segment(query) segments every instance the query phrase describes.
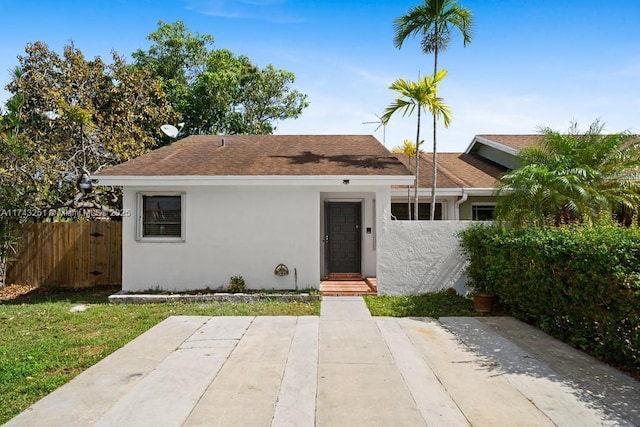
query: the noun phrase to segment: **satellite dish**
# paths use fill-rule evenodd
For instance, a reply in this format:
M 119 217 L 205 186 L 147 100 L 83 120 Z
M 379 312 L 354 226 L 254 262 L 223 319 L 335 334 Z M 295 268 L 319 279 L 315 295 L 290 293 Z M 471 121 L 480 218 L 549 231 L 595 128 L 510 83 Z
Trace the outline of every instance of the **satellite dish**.
M 177 128 L 174 126 L 170 124 L 165 124 L 160 127 L 161 131 L 166 135 L 171 138 L 176 138 L 184 126 L 185 123 L 179 123 Z

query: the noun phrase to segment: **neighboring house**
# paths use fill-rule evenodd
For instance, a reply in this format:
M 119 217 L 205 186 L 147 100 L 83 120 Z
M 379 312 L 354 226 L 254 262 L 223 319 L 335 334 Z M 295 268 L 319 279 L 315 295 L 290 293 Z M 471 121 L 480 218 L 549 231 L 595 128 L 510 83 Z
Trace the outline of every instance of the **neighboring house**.
M 348 135 L 230 135 L 224 136 L 203 135 L 188 137 L 124 163 L 102 171 L 93 177 L 95 185 L 120 186 L 123 190 L 123 216 L 122 275 L 123 290 L 134 291 L 153 289 L 173 290 L 216 289 L 227 286 L 231 276 L 242 275 L 250 289 L 278 289 L 317 288 L 321 279 L 342 273 L 366 277 L 375 277 L 378 261 L 376 247 L 384 215 L 389 215 L 392 186 L 405 186 L 414 182 L 409 170 L 372 136 Z
M 539 143 L 544 137 L 540 135 L 476 135 L 464 153 L 438 153 L 438 171 L 436 195 L 436 220 L 483 220 L 492 219 L 496 203 L 495 190 L 500 175 L 516 167 L 516 157 L 520 149 Z M 432 183 L 432 153 L 421 153 L 419 192 L 420 219 L 425 220 L 429 218 Z M 395 186 L 392 190 L 392 218 L 400 220 L 408 219 L 408 200 L 411 204 L 411 212 L 413 212 L 412 200 L 414 195 L 413 182 L 408 186 L 403 187 Z M 414 157 L 409 166 L 409 160 L 404 154 L 393 154 L 414 172 Z

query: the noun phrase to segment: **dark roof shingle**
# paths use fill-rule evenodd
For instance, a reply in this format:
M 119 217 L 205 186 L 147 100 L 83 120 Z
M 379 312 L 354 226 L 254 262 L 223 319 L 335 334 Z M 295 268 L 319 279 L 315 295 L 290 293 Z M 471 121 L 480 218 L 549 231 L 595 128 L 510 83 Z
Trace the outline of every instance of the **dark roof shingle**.
M 509 135 L 501 134 L 487 134 L 483 135 L 476 135 L 479 137 L 484 138 L 503 145 L 519 150 L 530 146 L 537 145 L 544 139 L 544 135 L 538 134 L 515 134 Z
M 197 135 L 190 136 L 126 162 L 101 171 L 96 176 L 182 176 L 187 175 L 206 176 L 315 175 L 410 175 L 409 171 L 377 139 L 369 135 Z
M 508 169 L 502 167 L 475 154 L 459 153 L 438 153 L 438 165 L 437 188 L 495 188 L 498 177 Z M 420 188 L 431 188 L 432 184 L 432 161 L 433 157 L 432 153 L 421 153 L 419 185 Z M 408 160 L 406 156 L 402 154 L 395 154 L 403 163 L 408 164 Z M 414 170 L 412 158 L 411 170 Z

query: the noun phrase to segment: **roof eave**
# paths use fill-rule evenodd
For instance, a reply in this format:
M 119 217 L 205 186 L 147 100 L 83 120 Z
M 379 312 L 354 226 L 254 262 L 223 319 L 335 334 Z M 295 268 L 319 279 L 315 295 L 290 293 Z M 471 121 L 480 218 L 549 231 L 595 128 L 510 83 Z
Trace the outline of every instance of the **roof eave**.
M 483 137 L 478 135 L 476 135 L 465 152 L 465 154 L 471 154 L 474 147 L 477 143 L 480 143 L 512 155 L 515 156 L 519 155 L 520 150 L 494 141 Z
M 470 196 L 495 196 L 496 194 L 497 188 L 487 187 L 489 188 L 464 188 L 464 193 L 468 194 Z
M 181 186 L 225 186 L 229 185 L 252 186 L 305 186 L 328 185 L 344 185 L 359 186 L 382 185 L 386 186 L 399 185 L 408 185 L 413 184 L 415 178 L 411 175 L 312 175 L 307 176 L 295 175 L 266 175 L 244 176 L 210 176 L 192 175 L 170 176 L 121 176 L 99 175 L 92 178 L 93 184 L 99 186 L 154 186 L 158 187 Z
M 456 187 L 458 188 L 436 188 L 436 196 L 444 197 L 457 196 L 461 196 L 465 194 L 469 196 L 494 196 L 496 192 L 496 188 L 480 188 L 468 187 L 462 188 Z M 392 188 L 392 196 L 396 197 L 401 196 L 406 197 L 407 193 L 406 188 Z M 419 190 L 419 196 L 427 196 L 431 194 L 431 188 L 420 187 Z M 413 195 L 413 188 L 411 193 Z

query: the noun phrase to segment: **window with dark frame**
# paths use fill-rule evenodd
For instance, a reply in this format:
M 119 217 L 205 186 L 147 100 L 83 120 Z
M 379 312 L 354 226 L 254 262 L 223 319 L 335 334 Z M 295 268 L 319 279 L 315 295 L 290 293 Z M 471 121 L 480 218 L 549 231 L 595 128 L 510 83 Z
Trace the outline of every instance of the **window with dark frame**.
M 142 195 L 143 219 L 142 237 L 182 237 L 182 201 L 180 195 Z
M 397 220 L 408 220 L 413 217 L 414 207 L 414 203 L 410 204 L 411 213 L 409 216 L 408 208 L 408 204 L 401 202 L 397 203 L 393 202 L 395 203 L 391 203 L 391 213 L 393 217 Z M 419 220 L 430 220 L 430 203 L 419 203 Z M 435 216 L 435 220 L 442 220 L 442 203 L 436 203 Z
M 494 205 L 472 205 L 472 220 L 489 221 L 494 219 L 494 215 L 495 207 Z

